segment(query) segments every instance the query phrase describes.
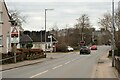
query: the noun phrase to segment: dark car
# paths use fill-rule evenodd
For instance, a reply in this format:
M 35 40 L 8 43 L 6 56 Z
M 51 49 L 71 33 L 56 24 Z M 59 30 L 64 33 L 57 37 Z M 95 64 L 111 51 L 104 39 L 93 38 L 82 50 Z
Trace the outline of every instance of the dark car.
M 80 54 L 90 54 L 91 52 L 89 48 L 90 47 L 84 46 L 83 45 L 80 49 Z

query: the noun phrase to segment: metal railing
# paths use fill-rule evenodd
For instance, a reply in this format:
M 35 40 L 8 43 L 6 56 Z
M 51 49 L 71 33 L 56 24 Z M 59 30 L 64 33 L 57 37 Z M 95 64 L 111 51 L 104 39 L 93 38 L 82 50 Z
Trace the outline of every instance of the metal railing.
M 14 56 L 6 58 L 0 60 L 0 62 L 3 61 L 11 59 L 15 57 L 21 56 L 19 55 L 15 55 L 17 56 Z

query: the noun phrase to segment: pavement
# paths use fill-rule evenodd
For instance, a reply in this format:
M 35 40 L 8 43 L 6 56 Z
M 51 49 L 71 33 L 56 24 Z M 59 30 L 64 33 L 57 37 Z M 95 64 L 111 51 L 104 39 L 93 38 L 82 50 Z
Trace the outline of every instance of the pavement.
M 98 61 L 97 66 L 96 64 L 96 68 L 95 71 L 96 69 L 94 76 L 94 78 L 119 78 L 120 80 L 120 76 L 119 76 L 117 71 L 114 66 L 113 68 L 112 65 L 112 59 L 110 58 L 108 58 L 108 54 L 106 54 L 102 56 Z

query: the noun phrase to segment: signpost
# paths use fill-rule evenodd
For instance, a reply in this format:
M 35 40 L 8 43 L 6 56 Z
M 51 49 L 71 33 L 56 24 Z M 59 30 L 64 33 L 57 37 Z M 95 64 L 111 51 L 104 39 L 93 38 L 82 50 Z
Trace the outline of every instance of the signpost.
M 12 27 L 11 28 L 11 43 L 13 44 L 12 51 L 14 54 L 14 61 L 16 64 L 16 55 L 17 43 L 19 43 L 19 28 L 15 26 L 14 26 Z
M 80 41 L 80 46 L 84 46 L 85 45 L 85 41 Z
M 52 40 L 52 35 L 51 35 L 47 37 L 50 38 L 51 46 L 50 50 L 52 54 L 53 49 Z

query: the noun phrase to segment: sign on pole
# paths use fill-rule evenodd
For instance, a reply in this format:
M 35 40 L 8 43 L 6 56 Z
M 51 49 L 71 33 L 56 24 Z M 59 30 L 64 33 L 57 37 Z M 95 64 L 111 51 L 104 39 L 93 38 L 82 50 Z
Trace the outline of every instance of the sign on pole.
M 17 27 L 11 27 L 11 43 L 19 43 L 19 28 Z

